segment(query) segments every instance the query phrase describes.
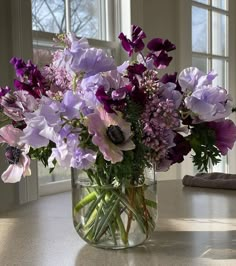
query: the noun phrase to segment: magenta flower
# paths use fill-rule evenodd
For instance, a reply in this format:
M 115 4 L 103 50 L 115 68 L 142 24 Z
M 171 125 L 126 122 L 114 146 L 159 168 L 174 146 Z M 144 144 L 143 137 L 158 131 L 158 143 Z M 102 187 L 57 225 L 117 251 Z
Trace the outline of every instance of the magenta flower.
M 100 151 L 103 155 L 105 160 L 110 161 L 114 164 L 123 160 L 123 151 L 133 150 L 135 147 L 135 145 L 131 139 L 132 135 L 131 128 L 131 124 L 122 119 L 121 113 L 113 114 L 107 113 L 104 109 L 100 108 L 95 113 L 88 115 L 87 125 L 89 133 L 93 135 L 92 142 L 98 147 Z
M 23 134 L 23 133 L 20 129 L 15 128 L 11 125 L 8 125 L 1 128 L 0 129 L 0 143 L 7 143 L 8 145 L 6 149 L 5 155 L 9 165 L 6 171 L 1 176 L 2 180 L 6 183 L 14 183 L 20 181 L 21 177 L 23 176 L 27 176 L 31 175 L 30 164 L 30 158 L 26 155 L 29 151 L 29 145 L 20 142 L 20 138 Z
M 131 56 L 133 52 L 138 52 L 142 51 L 145 45 L 144 44 L 142 40 L 142 39 L 146 38 L 146 35 L 140 27 L 133 25 L 132 26 L 132 36 L 131 40 L 127 38 L 128 37 L 123 34 L 125 33 L 119 33 L 121 34 L 117 37 L 121 40 L 122 47 L 128 52 L 129 56 Z
M 159 69 L 161 69 L 166 68 L 169 64 L 173 58 L 168 56 L 168 52 L 172 51 L 173 50 L 177 47 L 168 40 L 164 40 L 160 38 L 154 38 L 156 39 L 152 39 L 147 45 L 147 48 L 151 51 L 148 55 L 147 58 L 152 58 L 154 66 Z
M 214 130 L 215 134 L 216 142 L 215 144 L 216 146 L 220 151 L 222 155 L 226 155 L 228 153 L 228 149 L 232 149 L 236 140 L 236 127 L 233 121 L 229 119 L 225 119 L 227 120 L 224 120 L 216 122 L 212 122 L 208 123 L 208 126 L 212 129 Z

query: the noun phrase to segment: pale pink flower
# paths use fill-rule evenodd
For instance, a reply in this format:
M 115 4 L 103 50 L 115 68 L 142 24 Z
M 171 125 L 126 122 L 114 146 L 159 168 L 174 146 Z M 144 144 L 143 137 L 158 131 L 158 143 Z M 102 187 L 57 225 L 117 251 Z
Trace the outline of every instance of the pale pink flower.
M 115 113 L 107 113 L 103 108 L 99 108 L 96 113 L 88 115 L 87 125 L 89 133 L 93 135 L 92 142 L 98 147 L 100 151 L 103 155 L 105 160 L 110 161 L 114 164 L 123 161 L 123 151 L 133 150 L 135 147 L 135 145 L 131 139 L 132 135 L 131 128 L 131 124 L 123 119 L 118 111 L 116 115 Z
M 11 125 L 7 125 L 1 128 L 0 129 L 0 143 L 7 143 L 8 145 L 6 149 L 5 155 L 9 165 L 6 171 L 1 176 L 2 180 L 6 183 L 14 183 L 20 181 L 22 176 L 27 176 L 31 175 L 30 164 L 30 158 L 26 155 L 29 151 L 29 145 L 20 142 L 20 138 L 23 134 L 23 133 L 20 129 L 16 128 L 15 128 Z

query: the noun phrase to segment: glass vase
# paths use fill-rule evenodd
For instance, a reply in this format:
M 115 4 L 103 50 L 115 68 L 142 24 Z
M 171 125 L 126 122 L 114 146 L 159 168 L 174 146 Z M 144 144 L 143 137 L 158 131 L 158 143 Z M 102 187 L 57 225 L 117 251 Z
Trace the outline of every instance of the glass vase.
M 89 180 L 86 175 L 72 170 L 72 190 L 73 212 L 73 218 L 74 226 L 79 236 L 89 244 L 100 248 L 111 249 L 120 249 L 137 246 L 141 244 L 150 237 L 155 228 L 157 219 L 157 188 L 155 180 L 147 179 L 143 185 L 123 185 L 116 187 L 110 186 L 100 186 L 92 184 Z

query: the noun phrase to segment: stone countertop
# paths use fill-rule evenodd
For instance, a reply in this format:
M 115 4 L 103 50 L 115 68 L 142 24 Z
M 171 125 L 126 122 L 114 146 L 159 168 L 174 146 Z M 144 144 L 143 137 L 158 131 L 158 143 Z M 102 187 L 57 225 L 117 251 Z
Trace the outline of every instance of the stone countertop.
M 71 215 L 71 193 L 64 193 L 40 198 L 37 202 L 30 203 L 12 211 L 0 214 L 0 266 L 102 266 L 159 266 L 167 266 L 218 265 L 223 266 L 236 265 L 236 192 L 232 191 L 183 187 L 180 180 L 171 181 L 158 181 L 159 213 L 159 219 L 157 230 L 151 239 L 143 245 L 138 247 L 117 251 L 97 249 L 88 245 L 80 239 L 73 227 Z

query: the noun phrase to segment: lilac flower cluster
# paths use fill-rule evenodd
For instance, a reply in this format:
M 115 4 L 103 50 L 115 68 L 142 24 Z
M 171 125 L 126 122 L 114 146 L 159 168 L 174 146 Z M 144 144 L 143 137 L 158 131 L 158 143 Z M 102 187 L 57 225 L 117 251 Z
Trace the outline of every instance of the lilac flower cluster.
M 150 156 L 155 163 L 156 161 L 156 166 L 157 170 L 163 171 L 163 163 L 166 167 L 170 166 L 171 162 L 167 159 L 168 149 L 175 145 L 174 143 L 175 131 L 180 127 L 180 123 L 179 114 L 175 107 L 173 100 L 167 98 L 162 100 L 158 93 L 152 97 L 152 100 L 149 100 L 147 105 L 142 116 L 142 121 L 144 126 L 143 133 L 144 131 L 143 140 L 144 144 L 149 147 L 151 151 Z M 169 166 L 167 163 L 168 160 Z
M 2 176 L 3 182 L 18 182 L 21 177 L 30 174 L 30 159 L 35 158 L 41 160 L 52 169 L 56 163 L 64 167 L 73 167 L 84 171 L 98 169 L 99 173 L 105 176 L 103 183 L 124 178 L 124 170 L 129 174 L 129 183 L 135 170 L 135 175 L 142 175 L 144 168 L 153 163 L 158 171 L 167 171 L 172 164 L 181 162 L 186 154 L 192 149 L 200 159 L 195 161 L 197 166 L 201 165 L 201 159 L 205 160 L 203 155 L 208 151 L 208 160 L 214 160 L 215 156 L 227 154 L 228 150 L 233 148 L 236 137 L 236 127 L 232 120 L 227 118 L 232 111 L 232 99 L 226 90 L 218 86 L 213 86 L 212 82 L 217 75 L 213 72 L 206 74 L 194 67 L 186 68 L 178 76 L 177 73 L 160 76 L 159 69 L 165 69 L 170 63 L 173 57 L 168 54 L 175 49 L 175 45 L 168 40 L 157 38 L 151 40 L 146 44 L 147 54 L 144 53 L 146 35 L 140 27 L 133 25 L 131 40 L 123 32 L 119 36 L 121 44 L 129 56 L 137 54 L 137 60 L 132 62 L 126 61 L 120 66 L 116 66 L 113 58 L 100 49 L 90 47 L 87 40 L 83 38 L 79 39 L 73 34 L 67 34 L 59 37 L 59 42 L 63 42 L 63 47 L 58 49 L 54 54 L 51 64 L 41 70 L 29 60 L 26 64 L 22 59 L 14 58 L 11 61 L 15 69 L 17 78 L 14 82 L 14 88 L 0 88 L 1 125 L 0 132 L 0 142 L 7 144 L 5 156 L 9 166 Z M 107 177 L 108 172 L 112 177 Z

